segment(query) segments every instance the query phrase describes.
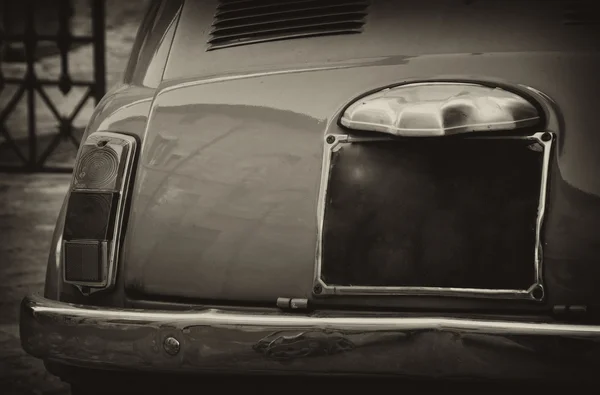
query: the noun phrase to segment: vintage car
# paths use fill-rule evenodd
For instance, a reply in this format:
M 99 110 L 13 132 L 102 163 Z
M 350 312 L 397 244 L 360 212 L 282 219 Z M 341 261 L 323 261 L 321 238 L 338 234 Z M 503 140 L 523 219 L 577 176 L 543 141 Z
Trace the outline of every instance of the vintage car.
M 593 9 L 578 1 L 523 1 L 250 0 L 151 0 L 122 81 L 98 104 L 80 146 L 70 188 L 58 218 L 48 262 L 44 295 L 28 295 L 21 304 L 20 333 L 24 349 L 73 386 L 75 394 L 93 390 L 95 386 L 77 384 L 80 377 L 95 377 L 108 371 L 199 375 L 205 373 L 357 374 L 442 379 L 593 379 L 600 363 L 600 142 L 598 111 L 600 55 Z

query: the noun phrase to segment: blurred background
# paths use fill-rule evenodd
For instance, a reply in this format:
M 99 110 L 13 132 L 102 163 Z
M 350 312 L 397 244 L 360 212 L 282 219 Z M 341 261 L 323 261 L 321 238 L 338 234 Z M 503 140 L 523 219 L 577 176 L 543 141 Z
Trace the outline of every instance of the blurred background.
M 92 113 L 97 99 L 120 80 L 148 0 L 0 0 L 0 281 L 0 389 L 1 394 L 69 394 L 68 386 L 45 371 L 42 362 L 25 354 L 20 345 L 18 327 L 18 312 L 20 300 L 27 293 L 42 292 L 49 246 L 54 224 L 67 189 L 79 139 Z M 28 89 L 34 92 L 33 100 L 28 102 Z

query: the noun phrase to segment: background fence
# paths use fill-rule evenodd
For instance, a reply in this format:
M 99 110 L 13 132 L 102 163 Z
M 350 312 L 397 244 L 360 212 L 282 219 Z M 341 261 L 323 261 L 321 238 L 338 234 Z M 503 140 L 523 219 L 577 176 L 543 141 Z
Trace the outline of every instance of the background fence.
M 0 170 L 36 172 L 44 171 L 61 172 L 72 172 L 72 165 L 48 165 L 48 161 L 62 142 L 69 142 L 74 153 L 79 145 L 82 128 L 75 125 L 75 120 L 89 100 L 93 99 L 96 105 L 106 92 L 106 61 L 105 0 L 88 0 L 91 26 L 88 33 L 83 35 L 74 33 L 72 27 L 74 4 L 72 0 L 28 0 L 20 1 L 3 0 L 0 4 L 0 58 L 2 65 L 0 72 L 0 135 L 4 139 L 0 144 Z M 69 56 L 73 48 L 84 45 L 91 46 L 93 67 L 87 79 L 72 75 Z M 40 66 L 40 57 L 51 55 L 56 51 L 59 59 L 56 75 L 50 76 L 48 70 Z M 63 97 L 78 89 L 80 97 L 73 100 L 64 100 L 58 94 L 50 95 L 47 90 L 57 88 Z M 51 114 L 55 125 L 48 125 L 48 119 L 40 124 L 38 114 L 42 110 Z M 23 115 L 17 122 L 7 122 L 16 111 Z M 8 74 L 3 70 L 8 63 L 20 65 L 10 68 Z

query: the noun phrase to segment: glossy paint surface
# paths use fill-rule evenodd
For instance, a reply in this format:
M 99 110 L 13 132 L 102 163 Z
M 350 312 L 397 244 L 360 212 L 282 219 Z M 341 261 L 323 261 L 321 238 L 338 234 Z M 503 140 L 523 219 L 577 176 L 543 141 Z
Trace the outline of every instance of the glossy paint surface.
M 500 54 L 421 56 L 396 64 L 359 63 L 331 69 L 300 70 L 283 73 L 248 74 L 228 79 L 212 79 L 168 84 L 157 96 L 145 144 L 150 148 L 160 139 L 169 141 L 171 160 L 154 161 L 152 152 L 145 150 L 140 164 L 130 231 L 125 256 L 125 276 L 128 289 L 148 295 L 188 297 L 202 299 L 273 301 L 279 296 L 310 297 L 315 254 L 317 197 L 324 135 L 329 124 L 335 130 L 336 115 L 346 103 L 358 94 L 414 76 L 479 76 L 507 82 L 523 81 L 555 98 L 566 125 L 558 133 L 557 149 L 553 155 L 549 205 L 545 235 L 545 274 L 550 297 L 556 304 L 580 303 L 593 294 L 592 276 L 600 271 L 596 258 L 599 247 L 591 224 L 565 207 L 563 191 L 569 189 L 589 198 L 585 206 L 577 205 L 590 219 L 598 216 L 600 184 L 590 169 L 599 167 L 600 136 L 595 133 L 591 86 L 599 81 L 592 69 L 600 60 L 597 55 L 576 53 L 504 53 Z M 578 76 L 571 73 L 572 68 L 580 70 Z M 530 70 L 545 70 L 541 74 Z
M 343 108 L 364 93 L 403 82 L 454 78 L 530 86 L 548 95 L 554 102 L 559 121 L 550 126 L 558 139 L 551 163 L 551 176 L 544 236 L 544 278 L 548 292 L 547 306 L 559 304 L 600 305 L 600 292 L 593 289 L 600 272 L 600 237 L 596 231 L 600 218 L 600 137 L 596 121 L 600 55 L 591 27 L 562 25 L 562 1 L 545 2 L 540 12 L 539 2 L 441 1 L 425 3 L 373 1 L 364 34 L 324 37 L 267 43 L 204 52 L 216 1 L 186 1 L 176 30 L 162 82 L 156 91 L 135 82 L 106 100 L 116 105 L 113 113 L 103 108 L 89 130 L 122 126 L 142 138 L 142 152 L 137 171 L 130 216 L 123 247 L 119 283 L 133 299 L 187 298 L 193 301 L 221 301 L 227 303 L 274 303 L 278 297 L 311 297 L 315 258 L 318 196 L 324 133 L 341 133 L 337 122 Z M 426 306 L 439 309 L 457 304 L 485 307 L 482 303 L 410 299 L 371 299 L 344 303 Z M 119 290 L 110 303 L 126 304 Z
M 124 73 L 123 81 L 112 87 L 97 106 L 82 138 L 83 142 L 90 134 L 100 131 L 125 133 L 136 137 L 142 142 L 152 101 L 162 77 L 182 2 L 177 0 L 165 2 L 158 0 L 154 0 L 150 4 L 144 19 L 141 24 L 132 51 L 129 63 Z M 49 254 L 44 295 L 52 299 L 80 300 L 82 294 L 74 287 L 63 283 L 60 264 L 62 251 L 59 246 L 64 226 L 67 196 L 59 214 Z M 123 289 L 118 287 L 101 302 L 111 305 L 122 305 L 124 301 Z
M 482 54 L 507 52 L 598 51 L 593 16 L 584 13 L 577 18 L 589 20 L 589 24 L 567 24 L 570 0 L 546 0 L 542 3 L 535 0 L 510 1 L 500 0 L 430 0 L 421 2 L 402 0 L 372 0 L 363 33 L 355 35 L 331 36 L 279 41 L 206 52 L 218 0 L 186 0 L 165 73 L 165 79 L 178 79 L 184 77 L 214 77 L 264 69 L 278 70 L 283 68 L 342 63 L 376 58 L 382 63 L 395 63 L 388 57 L 394 57 L 398 60 L 425 55 L 444 55 L 461 53 Z M 425 69 L 423 77 L 428 76 Z

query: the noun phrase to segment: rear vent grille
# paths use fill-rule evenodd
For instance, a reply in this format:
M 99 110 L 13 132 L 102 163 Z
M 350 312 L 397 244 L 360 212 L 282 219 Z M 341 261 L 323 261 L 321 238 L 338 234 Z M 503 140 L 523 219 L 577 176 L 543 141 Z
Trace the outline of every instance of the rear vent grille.
M 262 42 L 306 37 L 327 35 L 360 33 L 365 23 L 369 1 L 364 0 L 220 0 L 214 20 L 208 50 L 216 49 Z

